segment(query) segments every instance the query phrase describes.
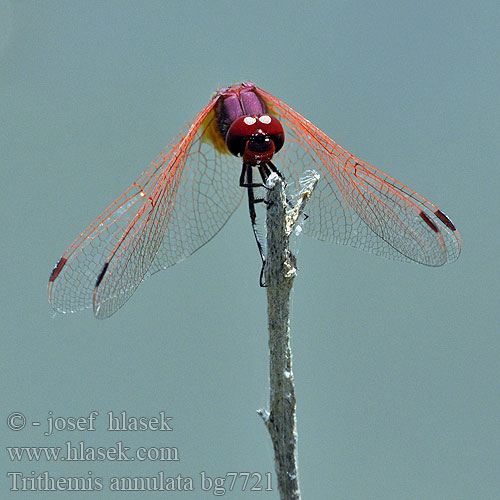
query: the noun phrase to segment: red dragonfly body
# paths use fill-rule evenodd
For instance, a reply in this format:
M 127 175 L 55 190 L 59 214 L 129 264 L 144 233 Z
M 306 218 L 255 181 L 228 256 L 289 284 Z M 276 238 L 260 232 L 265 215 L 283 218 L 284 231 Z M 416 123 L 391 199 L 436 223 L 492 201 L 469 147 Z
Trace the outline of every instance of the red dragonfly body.
M 241 201 L 246 187 L 253 229 L 264 261 L 264 257 L 255 225 L 254 190 L 263 184 L 253 182 L 253 172 L 258 171 L 263 183 L 271 172 L 276 172 L 290 183 L 296 183 L 301 173 L 311 168 L 322 176 L 307 207 L 308 220 L 302 229 L 318 239 L 352 246 L 389 258 L 437 266 L 456 260 L 460 253 L 461 243 L 459 234 L 451 220 L 433 204 L 399 182 L 358 159 L 286 104 L 249 82 L 218 90 L 207 105 L 164 150 L 141 176 L 83 232 L 58 261 L 49 278 L 49 301 L 56 311 L 66 313 L 92 307 L 97 318 L 105 318 L 117 311 L 130 297 L 141 282 L 152 274 L 176 263 L 190 255 L 206 243 L 222 228 Z

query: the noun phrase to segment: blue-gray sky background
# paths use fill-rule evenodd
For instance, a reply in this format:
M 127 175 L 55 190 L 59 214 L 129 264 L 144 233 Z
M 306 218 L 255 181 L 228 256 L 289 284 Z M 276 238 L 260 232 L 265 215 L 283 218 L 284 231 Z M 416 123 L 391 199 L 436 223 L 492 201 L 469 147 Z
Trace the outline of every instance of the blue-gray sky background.
M 141 173 L 184 124 L 206 105 L 213 91 L 230 83 L 251 80 L 289 104 L 350 151 L 429 198 L 451 217 L 461 232 L 464 252 L 456 263 L 437 269 L 389 261 L 351 249 L 299 238 L 299 273 L 293 295 L 292 332 L 298 405 L 300 479 L 304 498 L 374 499 L 496 499 L 500 490 L 499 180 L 500 18 L 499 2 L 221 1 L 67 1 L 4 1 L 0 1 L 0 160 L 3 176 L 1 325 L 2 463 L 1 498 L 6 498 L 9 482 L 6 471 L 49 472 L 54 476 L 144 476 L 163 471 L 195 478 L 196 492 L 171 494 L 171 498 L 200 498 L 199 472 L 221 477 L 228 472 L 274 472 L 271 442 L 255 410 L 268 404 L 268 370 L 265 291 L 258 287 L 259 259 L 244 205 L 216 238 L 189 259 L 144 283 L 125 307 L 109 320 L 97 322 L 89 312 L 53 318 L 46 297 L 46 283 L 53 265 L 78 234 Z M 107 447 L 122 439 L 126 445 L 178 446 L 181 458 L 179 463 L 12 463 L 4 446 L 58 446 L 68 440 Z M 14 410 L 42 423 L 49 415 L 84 416 L 96 409 L 102 416 L 98 431 L 42 436 L 40 430 L 8 431 L 4 419 Z M 163 410 L 175 420 L 172 434 L 104 432 L 104 416 L 109 410 L 152 416 Z M 233 492 L 227 498 L 278 498 L 277 492 Z M 66 498 L 112 498 L 102 493 L 68 493 Z M 128 493 L 119 498 L 161 498 L 165 493 Z M 26 493 L 23 498 L 54 498 L 53 493 Z

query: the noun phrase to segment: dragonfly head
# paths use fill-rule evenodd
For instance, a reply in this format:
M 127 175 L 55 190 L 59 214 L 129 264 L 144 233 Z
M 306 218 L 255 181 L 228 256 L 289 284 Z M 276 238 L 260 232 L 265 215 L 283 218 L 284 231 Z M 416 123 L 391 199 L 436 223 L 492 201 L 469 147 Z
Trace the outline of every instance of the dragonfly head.
M 242 156 L 245 163 L 252 165 L 256 165 L 270 161 L 275 153 L 281 149 L 284 143 L 285 137 L 283 127 L 278 119 L 270 115 L 265 114 L 254 116 L 241 116 L 232 123 L 226 135 L 226 143 L 230 152 L 236 156 Z

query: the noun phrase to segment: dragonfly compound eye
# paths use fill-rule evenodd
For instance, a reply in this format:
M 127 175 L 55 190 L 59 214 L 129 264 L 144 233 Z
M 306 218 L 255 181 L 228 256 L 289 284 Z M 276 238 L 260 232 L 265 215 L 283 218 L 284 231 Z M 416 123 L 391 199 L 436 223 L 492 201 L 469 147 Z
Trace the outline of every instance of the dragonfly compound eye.
M 242 116 L 235 120 L 231 125 L 226 136 L 226 143 L 230 152 L 236 156 L 246 156 L 245 160 L 250 159 L 249 155 L 254 152 L 258 155 L 268 153 L 269 157 L 265 159 L 270 160 L 273 154 L 281 149 L 284 143 L 284 130 L 279 120 L 273 116 L 267 115 L 259 116 Z M 255 158 L 254 164 L 264 161 L 264 158 Z

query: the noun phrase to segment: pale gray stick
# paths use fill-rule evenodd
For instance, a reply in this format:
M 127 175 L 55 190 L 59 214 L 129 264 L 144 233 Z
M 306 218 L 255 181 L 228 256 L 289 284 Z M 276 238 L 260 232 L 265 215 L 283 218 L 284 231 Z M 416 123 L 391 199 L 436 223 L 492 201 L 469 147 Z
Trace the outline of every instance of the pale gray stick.
M 270 410 L 261 409 L 257 411 L 263 419 L 270 434 L 273 444 L 278 487 L 281 500 L 300 500 L 301 496 L 299 487 L 297 461 L 296 405 L 290 341 L 289 306 L 290 293 L 296 273 L 295 258 L 289 248 L 289 238 L 319 178 L 318 174 L 313 172 L 302 182 L 303 186 L 295 206 L 288 212 L 283 180 L 276 173 L 270 176 L 267 184 L 268 190 L 266 199 L 267 207 L 267 253 L 264 273 L 267 287 L 270 364 Z

